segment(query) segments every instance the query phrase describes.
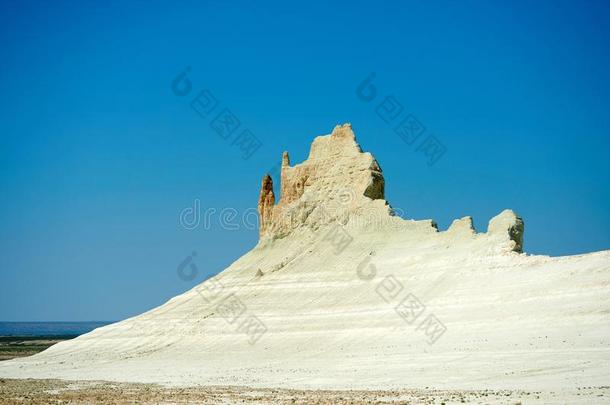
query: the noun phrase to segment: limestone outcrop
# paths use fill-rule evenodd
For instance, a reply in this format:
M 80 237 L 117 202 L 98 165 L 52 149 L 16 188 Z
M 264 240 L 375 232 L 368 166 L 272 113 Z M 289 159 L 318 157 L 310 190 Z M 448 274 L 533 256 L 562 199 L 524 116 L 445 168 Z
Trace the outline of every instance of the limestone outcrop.
M 263 234 L 266 232 L 266 227 L 270 224 L 272 220 L 275 201 L 272 178 L 268 174 L 264 176 L 262 181 L 261 190 L 258 205 L 258 209 L 260 217 L 260 233 Z
M 454 220 L 448 229 L 448 232 L 463 234 L 474 234 L 475 232 L 472 217 L 468 216 L 459 219 Z
M 277 205 L 273 205 L 273 184 L 269 174 L 264 177 L 258 206 L 260 218 L 260 238 L 284 236 L 293 229 L 303 226 L 308 226 L 314 229 L 342 217 L 346 218 L 368 202 L 372 200 L 384 199 L 384 181 L 381 168 L 373 156 L 367 152 L 363 152 L 356 140 L 350 124 L 337 125 L 330 135 L 316 137 L 312 143 L 308 159 L 291 167 L 288 152 L 284 152 L 282 157 L 280 198 Z
M 304 162 L 292 166 L 288 152 L 282 152 L 280 198 L 276 205 L 272 178 L 267 174 L 263 177 L 258 205 L 260 220 L 259 232 L 261 240 L 283 238 L 296 229 L 304 227 L 314 230 L 331 223 L 348 224 L 359 224 L 363 230 L 378 226 L 392 226 L 397 231 L 432 233 L 438 233 L 436 223 L 430 220 L 418 221 L 406 221 L 392 216 L 393 212 L 384 196 L 385 183 L 381 168 L 372 154 L 362 151 L 350 124 L 335 126 L 331 134 L 316 137 L 311 146 L 309 156 Z M 505 210 L 490 221 L 487 234 L 477 234 L 474 228 L 472 217 L 468 216 L 454 220 L 446 233 L 458 238 L 466 239 L 484 235 L 505 251 L 523 252 L 524 221 L 511 210 Z
M 506 209 L 498 215 L 490 220 L 488 227 L 488 234 L 493 235 L 497 235 L 501 237 L 507 237 L 512 243 L 512 250 L 518 252 L 523 252 L 523 245 L 524 223 L 521 217 L 520 217 L 510 209 Z

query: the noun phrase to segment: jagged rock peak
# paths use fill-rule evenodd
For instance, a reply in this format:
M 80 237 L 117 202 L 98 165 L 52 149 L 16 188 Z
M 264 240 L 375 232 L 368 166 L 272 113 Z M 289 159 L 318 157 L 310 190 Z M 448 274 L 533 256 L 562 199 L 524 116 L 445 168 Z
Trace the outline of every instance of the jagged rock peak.
M 290 159 L 287 151 L 284 151 L 282 157 L 282 167 L 285 166 L 290 166 Z
M 508 238 L 512 245 L 512 250 L 516 252 L 523 252 L 524 223 L 523 219 L 510 209 L 506 209 L 489 221 L 487 233 L 491 236 L 497 235 L 502 238 Z
M 266 231 L 266 227 L 270 222 L 272 218 L 274 205 L 275 203 L 275 198 L 273 190 L 273 182 L 271 177 L 269 174 L 265 174 L 262 181 L 261 188 L 258 205 L 258 209 L 260 217 L 260 233 L 262 234 Z
M 331 134 L 316 137 L 312 142 L 308 158 L 302 163 L 291 166 L 288 152 L 282 153 L 280 196 L 276 206 L 272 178 L 266 174 L 262 181 L 258 207 L 260 218 L 260 240 L 281 238 L 302 227 L 315 231 L 326 224 L 337 223 L 343 225 L 362 226 L 365 231 L 372 229 L 379 225 L 388 231 L 394 225 L 392 232 L 417 232 L 422 238 L 439 234 L 438 228 L 433 220 L 405 220 L 395 217 L 384 196 L 385 183 L 380 166 L 373 156 L 360 148 L 350 124 L 336 125 Z M 463 241 L 483 237 L 490 241 L 492 247 L 500 251 L 523 252 L 524 221 L 511 210 L 505 210 L 490 220 L 487 233 L 479 235 L 474 229 L 472 217 L 468 216 L 454 221 L 445 234 L 450 238 Z
M 269 203 L 274 200 L 272 189 L 272 179 L 264 177 L 259 202 L 260 228 L 260 236 L 280 237 L 301 226 L 308 226 L 315 228 L 334 219 L 339 207 L 345 214 L 372 200 L 384 199 L 384 181 L 381 168 L 373 156 L 369 152 L 364 153 L 356 141 L 355 135 L 350 124 L 344 124 L 335 126 L 331 134 L 316 137 L 312 143 L 308 159 L 291 167 L 288 152 L 282 154 L 280 197 L 277 206 Z

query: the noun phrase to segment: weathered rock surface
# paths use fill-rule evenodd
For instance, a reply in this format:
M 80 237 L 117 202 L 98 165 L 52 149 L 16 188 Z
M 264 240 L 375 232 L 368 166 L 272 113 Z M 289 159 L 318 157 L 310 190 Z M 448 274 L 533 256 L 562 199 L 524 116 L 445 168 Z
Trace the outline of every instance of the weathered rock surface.
M 512 250 L 519 252 L 523 252 L 523 246 L 524 224 L 523 219 L 509 209 L 506 209 L 498 215 L 490 220 L 488 228 L 488 233 L 492 235 L 499 235 L 502 237 L 508 236 L 513 245 Z
M 259 231 L 261 235 L 266 234 L 269 227 L 272 226 L 275 200 L 272 178 L 268 174 L 263 177 L 258 205 L 258 210 L 260 218 L 260 226 Z
M 472 217 L 468 216 L 459 219 L 454 220 L 446 232 L 466 234 L 470 235 L 475 233 Z
M 262 240 L 287 237 L 293 230 L 304 227 L 314 231 L 324 225 L 334 223 L 345 225 L 358 223 L 366 228 L 381 225 L 402 228 L 410 226 L 398 218 L 392 218 L 392 211 L 384 198 L 385 183 L 381 168 L 372 154 L 362 151 L 350 124 L 344 124 L 335 126 L 331 134 L 316 137 L 312 143 L 308 159 L 299 164 L 291 167 L 288 152 L 282 154 L 280 200 L 276 206 L 271 177 L 267 173 L 263 178 L 258 206 L 260 221 L 259 233 Z M 498 245 L 515 252 L 522 252 L 524 225 L 522 219 L 510 210 L 506 210 L 491 220 L 488 234 Z M 476 234 L 471 216 L 453 221 L 447 232 L 453 235 L 472 237 Z M 418 221 L 421 228 L 429 226 L 431 231 L 437 232 L 435 221 Z
M 293 229 L 304 226 L 315 229 L 340 217 L 352 214 L 372 200 L 384 199 L 384 179 L 378 163 L 370 153 L 364 153 L 356 141 L 350 124 L 345 124 L 340 126 L 336 126 L 330 135 L 316 137 L 311 146 L 308 160 L 291 167 L 288 152 L 284 152 L 282 158 L 280 199 L 277 206 L 271 207 L 267 201 L 259 200 L 260 228 L 260 237 L 283 237 Z M 272 194 L 272 180 L 266 174 L 260 196 Z

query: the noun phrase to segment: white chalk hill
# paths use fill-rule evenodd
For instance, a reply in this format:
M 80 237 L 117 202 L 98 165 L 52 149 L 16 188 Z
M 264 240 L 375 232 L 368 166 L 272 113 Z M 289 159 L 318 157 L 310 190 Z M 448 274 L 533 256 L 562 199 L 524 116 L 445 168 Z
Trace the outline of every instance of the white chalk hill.
M 98 329 L 70 341 L 62 342 L 35 356 L 0 363 L 0 376 L 19 378 L 49 378 L 149 382 L 177 385 L 233 385 L 317 388 L 494 388 L 547 389 L 607 385 L 610 379 L 610 251 L 565 257 L 532 256 L 522 253 L 524 222 L 508 209 L 491 220 L 487 233 L 475 233 L 469 216 L 455 221 L 447 231 L 438 231 L 433 221 L 404 220 L 394 215 L 384 198 L 384 182 L 378 162 L 358 146 L 350 125 L 337 126 L 330 135 L 315 138 L 308 160 L 293 167 L 284 153 L 281 176 L 281 198 L 276 205 L 270 176 L 264 177 L 259 203 L 261 220 L 259 244 L 212 279 L 139 316 Z

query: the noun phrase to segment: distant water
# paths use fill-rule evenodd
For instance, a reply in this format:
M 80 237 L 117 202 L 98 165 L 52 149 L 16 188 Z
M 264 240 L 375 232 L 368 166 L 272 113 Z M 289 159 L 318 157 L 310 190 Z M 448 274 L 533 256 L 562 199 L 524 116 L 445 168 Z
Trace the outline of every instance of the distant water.
M 87 322 L 0 322 L 0 336 L 77 336 L 91 331 L 99 327 L 114 323 L 103 321 L 91 321 Z

